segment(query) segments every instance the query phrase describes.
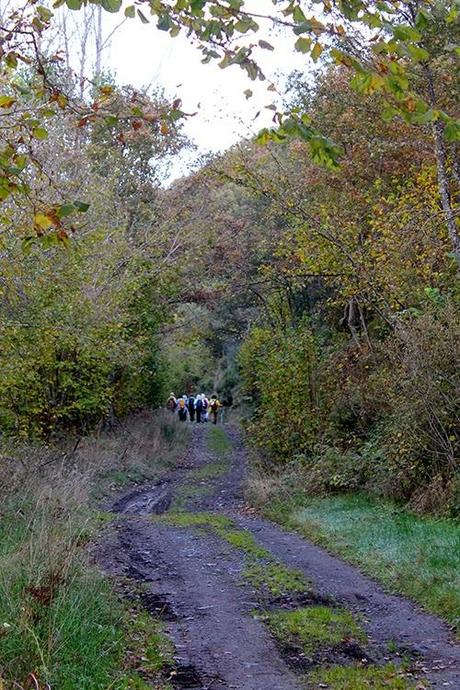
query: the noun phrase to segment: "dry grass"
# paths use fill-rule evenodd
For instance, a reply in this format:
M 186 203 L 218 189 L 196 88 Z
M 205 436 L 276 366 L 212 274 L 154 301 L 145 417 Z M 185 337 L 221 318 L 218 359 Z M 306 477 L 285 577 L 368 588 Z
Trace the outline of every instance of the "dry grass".
M 255 476 L 248 478 L 245 487 L 245 495 L 248 503 L 261 510 L 271 503 L 271 499 L 279 499 L 284 489 L 283 481 L 279 477 L 266 475 L 267 476 Z
M 114 489 L 135 479 L 139 481 L 162 473 L 183 454 L 182 442 L 186 433 L 170 418 L 158 413 L 140 413 L 111 432 L 69 441 L 63 446 L 45 447 L 26 445 L 4 446 L 0 460 L 0 688 L 2 679 L 7 687 L 19 687 L 33 681 L 30 674 L 35 674 L 41 684 L 51 683 L 62 690 L 74 688 L 74 678 L 61 675 L 77 658 L 85 665 L 88 657 L 93 658 L 94 672 L 79 688 L 102 688 L 109 677 L 120 642 L 110 607 L 104 612 L 103 598 L 106 587 L 101 578 L 89 565 L 86 546 L 107 517 L 97 509 L 97 500 Z M 79 671 L 74 669 L 67 674 L 72 676 Z

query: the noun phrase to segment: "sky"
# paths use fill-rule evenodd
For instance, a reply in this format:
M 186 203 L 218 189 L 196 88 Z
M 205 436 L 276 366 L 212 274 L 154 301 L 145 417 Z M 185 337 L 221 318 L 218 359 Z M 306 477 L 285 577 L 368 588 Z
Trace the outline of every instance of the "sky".
M 312 70 L 310 59 L 294 51 L 292 38 L 282 30 L 273 30 L 269 24 L 262 25 L 258 38 L 268 39 L 275 48 L 274 52 L 257 48 L 257 59 L 267 77 L 265 82 L 252 82 L 243 70 L 234 65 L 222 71 L 215 60 L 206 65 L 201 64 L 202 54 L 182 33 L 173 39 L 167 33 L 156 29 L 154 17 L 151 24 L 142 24 L 139 19 L 127 20 L 114 34 L 104 56 L 104 65 L 116 73 L 118 83 L 131 84 L 139 88 L 151 85 L 164 87 L 167 96 L 172 99 L 178 97 L 182 98 L 182 109 L 188 113 L 198 113 L 185 122 L 185 132 L 196 146 L 195 153 L 186 155 L 174 166 L 173 177 L 187 173 L 195 160 L 204 153 L 223 151 L 241 139 L 255 135 L 261 128 L 272 125 L 273 112 L 266 108 L 278 95 L 266 89 L 272 79 L 278 85 L 294 69 L 305 71 Z M 248 0 L 248 5 L 260 12 L 265 8 L 269 13 L 273 8 L 272 0 Z M 120 15 L 114 16 L 104 12 L 104 25 L 107 35 L 120 21 Z M 243 91 L 249 88 L 254 92 L 253 98 L 247 99 Z

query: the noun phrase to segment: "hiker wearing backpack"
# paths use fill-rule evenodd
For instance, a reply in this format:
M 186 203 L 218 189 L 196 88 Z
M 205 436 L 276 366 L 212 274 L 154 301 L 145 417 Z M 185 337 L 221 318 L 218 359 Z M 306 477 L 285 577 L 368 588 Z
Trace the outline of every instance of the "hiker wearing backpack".
M 213 394 L 213 395 L 210 400 L 209 404 L 209 408 L 212 418 L 212 420 L 213 424 L 217 424 L 218 416 L 218 412 L 221 405 L 220 401 L 218 399 L 216 394 Z
M 207 397 L 203 394 L 201 394 L 203 405 L 202 416 L 202 420 L 203 422 L 207 422 L 208 420 L 209 406 L 209 401 Z
M 166 404 L 166 408 L 173 413 L 176 411 L 177 405 L 177 401 L 175 396 L 174 393 L 171 393 Z
M 197 395 L 195 402 L 196 422 L 201 424 L 202 418 L 201 420 L 203 409 L 203 401 L 201 395 Z
M 179 420 L 183 422 L 187 420 L 187 415 L 188 411 L 186 401 L 184 397 L 183 397 L 179 399 L 178 404 L 178 414 Z
M 188 404 L 187 404 L 189 416 L 191 422 L 194 422 L 195 418 L 195 397 L 191 394 L 188 398 Z

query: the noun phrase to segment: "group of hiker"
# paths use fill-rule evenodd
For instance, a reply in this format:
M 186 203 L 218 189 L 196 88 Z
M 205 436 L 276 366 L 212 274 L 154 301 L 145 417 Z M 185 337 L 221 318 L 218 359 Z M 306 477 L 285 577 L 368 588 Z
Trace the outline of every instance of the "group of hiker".
M 204 423 L 210 420 L 217 425 L 219 411 L 222 405 L 215 393 L 209 399 L 204 393 L 189 396 L 185 394 L 177 399 L 173 392 L 171 393 L 166 405 L 169 410 L 178 416 L 179 420 L 184 422 L 190 420 L 191 422 Z

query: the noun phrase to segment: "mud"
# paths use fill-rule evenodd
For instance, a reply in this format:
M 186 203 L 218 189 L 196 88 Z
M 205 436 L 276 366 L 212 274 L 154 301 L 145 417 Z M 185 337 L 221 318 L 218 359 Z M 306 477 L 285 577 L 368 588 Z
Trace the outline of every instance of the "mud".
M 354 568 L 301 538 L 257 517 L 249 517 L 245 510 L 242 487 L 246 469 L 246 455 L 237 431 L 230 428 L 228 433 L 233 447 L 228 472 L 198 485 L 192 492 L 183 491 L 193 480 L 193 470 L 216 460 L 206 448 L 207 425 L 195 425 L 186 467 L 179 467 L 161 481 L 139 487 L 118 497 L 112 507 L 120 516 L 97 548 L 97 559 L 109 574 L 143 583 L 142 606 L 162 620 L 176 650 L 175 666 L 170 673 L 170 682 L 174 688 L 189 689 L 223 688 L 227 690 L 292 690 L 303 686 L 299 674 L 314 666 L 332 663 L 350 664 L 354 661 L 383 663 L 391 658 L 387 644 L 402 649 L 418 660 L 416 666 L 421 677 L 430 679 L 432 687 L 460 690 L 460 648 L 454 641 L 447 626 L 437 618 L 423 612 L 413 603 L 404 598 L 386 593 L 381 587 Z M 245 555 L 211 533 L 172 526 L 150 517 L 166 512 L 181 490 L 186 510 L 222 512 L 234 518 L 240 527 L 250 531 L 258 543 L 269 551 L 286 566 L 300 570 L 313 585 L 313 591 L 289 596 L 274 597 L 257 591 L 243 580 Z M 297 648 L 276 643 L 255 611 L 264 608 L 293 608 L 317 604 L 344 605 L 355 614 L 371 640 L 365 649 L 351 641 L 308 658 Z

